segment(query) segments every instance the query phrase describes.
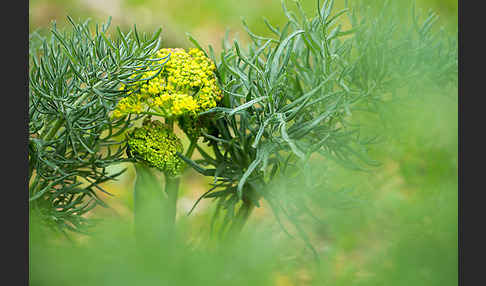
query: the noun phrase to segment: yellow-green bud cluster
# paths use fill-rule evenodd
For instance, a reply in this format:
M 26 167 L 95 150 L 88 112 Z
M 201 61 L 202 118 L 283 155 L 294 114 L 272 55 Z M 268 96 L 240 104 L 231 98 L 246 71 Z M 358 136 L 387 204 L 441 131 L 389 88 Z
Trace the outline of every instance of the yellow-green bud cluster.
M 128 134 L 128 155 L 137 159 L 145 163 L 150 167 L 154 167 L 163 172 L 169 176 L 175 176 L 181 173 L 184 165 L 183 160 L 178 157 L 176 152 L 183 153 L 183 146 L 181 140 L 165 125 L 159 121 L 155 121 L 145 120 L 142 127 L 136 128 Z
M 216 83 L 215 73 L 216 66 L 205 56 L 203 52 L 197 49 L 192 49 L 187 52 L 183 49 L 178 48 L 172 49 L 162 49 L 157 52 L 157 58 L 161 58 L 160 63 L 167 61 L 164 65 L 161 73 L 154 78 L 138 85 L 130 88 L 132 92 L 129 96 L 120 100 L 114 112 L 114 116 L 117 117 L 132 113 L 140 113 L 143 111 L 150 111 L 168 118 L 178 117 L 184 115 L 189 115 L 193 116 L 202 111 L 207 110 L 216 106 L 217 102 L 221 100 L 222 93 Z M 151 77 L 155 75 L 157 71 L 146 72 L 144 77 Z M 121 86 L 122 91 L 127 87 Z

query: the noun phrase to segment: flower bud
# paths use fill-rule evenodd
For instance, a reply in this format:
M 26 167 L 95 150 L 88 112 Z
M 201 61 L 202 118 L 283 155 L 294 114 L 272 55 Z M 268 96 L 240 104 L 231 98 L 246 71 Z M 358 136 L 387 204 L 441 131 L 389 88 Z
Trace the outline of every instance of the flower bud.
M 164 124 L 159 121 L 154 121 L 146 120 L 141 127 L 135 129 L 128 134 L 128 148 L 127 150 L 128 156 L 135 158 L 135 159 L 159 170 L 172 177 L 180 174 L 183 168 L 184 164 L 183 160 L 175 152 L 183 153 L 183 146 L 181 140 Z

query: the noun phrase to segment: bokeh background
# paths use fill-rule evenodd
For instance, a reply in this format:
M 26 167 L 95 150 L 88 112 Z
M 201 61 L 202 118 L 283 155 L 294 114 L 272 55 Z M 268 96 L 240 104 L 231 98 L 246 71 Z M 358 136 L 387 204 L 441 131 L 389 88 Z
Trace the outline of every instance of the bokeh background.
M 457 285 L 457 279 L 457 89 L 424 95 L 408 106 L 391 112 L 392 116 L 380 120 L 367 118 L 362 123 L 370 129 L 381 128 L 380 122 L 386 121 L 390 138 L 394 139 L 373 148 L 373 157 L 383 165 L 367 173 L 350 171 L 334 165 L 326 165 L 325 170 L 331 175 L 330 190 L 337 190 L 321 201 L 326 210 L 321 213 L 322 224 L 309 226 L 312 241 L 322 255 L 322 263 L 315 267 L 303 241 L 293 240 L 282 234 L 269 208 L 263 206 L 254 212 L 246 229 L 249 236 L 253 229 L 267 229 L 279 244 L 270 246 L 259 234 L 249 238 L 248 246 L 253 250 L 222 255 L 214 253 L 205 260 L 192 254 L 171 264 L 186 266 L 173 271 L 172 279 L 180 285 L 216 285 L 216 280 L 200 280 L 208 275 L 215 277 L 222 275 L 217 269 L 227 269 L 226 263 L 235 257 L 246 258 L 239 262 L 242 281 L 232 281 L 224 285 Z M 68 25 L 66 14 L 79 21 L 89 18 L 99 22 L 113 16 L 112 25 L 128 29 L 136 23 L 138 30 L 150 32 L 162 26 L 162 46 L 167 47 L 192 47 L 185 34 L 189 32 L 205 47 L 210 44 L 218 51 L 226 31 L 243 42 L 248 40 L 240 22 L 243 17 L 251 30 L 259 34 L 268 34 L 263 18 L 278 26 L 284 25 L 286 19 L 282 13 L 280 0 L 29 0 L 29 31 L 45 31 L 54 19 L 59 27 Z M 126 261 L 120 270 L 110 264 L 116 262 L 114 256 L 97 256 L 98 252 L 131 247 L 129 242 L 113 246 L 112 241 L 121 241 L 128 236 L 112 231 L 109 238 L 103 238 L 90 253 L 73 250 L 67 255 L 61 255 L 54 249 L 47 248 L 31 253 L 31 275 L 34 285 L 112 285 L 166 285 L 146 277 L 156 277 L 162 273 L 142 275 Z M 178 207 L 178 219 L 184 229 L 186 239 L 196 246 L 200 241 L 199 233 L 207 233 L 213 209 L 209 201 L 203 200 L 190 216 L 186 216 L 196 199 L 207 190 L 209 180 L 190 170 L 183 176 Z M 111 208 L 96 207 L 89 216 L 116 224 L 118 230 L 132 225 L 134 169 L 128 165 L 112 167 L 114 171 L 125 167 L 129 169 L 118 181 L 108 183 L 104 186 L 113 196 L 100 195 Z M 457 0 L 416 0 L 417 7 L 426 11 L 430 8 L 440 14 L 439 24 L 452 33 L 457 30 Z M 316 0 L 301 0 L 303 6 L 310 16 L 316 5 Z M 341 203 L 342 192 L 346 192 L 353 201 L 352 205 Z M 175 274 L 195 278 L 198 284 L 175 278 Z M 95 239 L 81 235 L 75 238 L 88 244 Z M 345 7 L 344 1 L 336 1 L 336 9 Z M 272 263 L 281 263 L 278 271 L 271 267 Z M 282 259 L 275 262 L 275 250 Z M 248 255 L 258 255 L 258 259 L 251 260 Z M 86 269 L 76 277 L 77 269 Z M 253 245 L 254 240 L 262 242 L 257 246 Z M 140 276 L 149 280 L 140 282 Z M 84 268 L 92 262 L 92 267 Z M 135 256 L 127 255 L 128 260 Z
M 29 15 L 29 26 L 31 30 L 41 27 L 48 27 L 51 21 L 56 20 L 58 27 L 67 24 L 66 15 L 70 15 L 73 19 L 84 19 L 89 18 L 99 21 L 105 21 L 109 15 L 113 17 L 112 23 L 121 27 L 131 27 L 135 22 L 140 30 L 152 31 L 159 27 L 163 27 L 163 38 L 165 46 L 189 47 L 190 43 L 186 40 L 185 33 L 188 32 L 195 36 L 201 43 L 210 44 L 218 50 L 222 36 L 228 28 L 232 35 L 237 34 L 241 40 L 245 40 L 246 36 L 241 25 L 242 17 L 246 20 L 251 30 L 263 34 L 269 33 L 261 18 L 266 17 L 271 23 L 277 26 L 285 24 L 286 20 L 282 12 L 280 0 L 102 0 L 30 0 Z M 453 0 L 416 0 L 417 7 L 426 10 L 431 9 L 438 13 L 442 19 L 442 25 L 452 28 L 457 27 L 457 20 L 458 2 Z M 301 0 L 302 7 L 310 13 L 316 6 L 317 0 Z M 345 4 L 345 0 L 338 0 L 334 2 L 336 11 L 343 8 Z M 401 5 L 407 6 L 410 0 L 399 0 Z M 369 1 L 371 7 L 376 0 Z M 291 6 L 291 1 L 287 1 Z

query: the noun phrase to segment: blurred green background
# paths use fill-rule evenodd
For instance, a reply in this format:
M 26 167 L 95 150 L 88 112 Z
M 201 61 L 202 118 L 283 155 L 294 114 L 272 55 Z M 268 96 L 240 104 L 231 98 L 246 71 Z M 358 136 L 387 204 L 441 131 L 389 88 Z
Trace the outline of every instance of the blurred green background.
M 282 12 L 280 0 L 141 0 L 30 0 L 29 15 L 30 31 L 39 27 L 48 27 L 51 20 L 56 20 L 58 26 L 66 25 L 66 14 L 76 19 L 84 19 L 88 17 L 98 21 L 105 21 L 109 15 L 113 17 L 113 24 L 123 27 L 131 27 L 135 23 L 139 29 L 152 31 L 159 27 L 163 28 L 163 40 L 165 46 L 189 47 L 190 43 L 186 40 L 185 33 L 189 32 L 204 45 L 212 44 L 217 50 L 226 29 L 230 29 L 230 35 L 239 35 L 241 40 L 245 40 L 246 36 L 241 25 L 241 18 L 245 18 L 251 30 L 266 35 L 268 31 L 262 19 L 264 17 L 277 27 L 286 23 L 286 19 Z M 424 10 L 432 9 L 438 13 L 442 19 L 442 24 L 452 29 L 457 26 L 457 18 L 458 5 L 456 0 L 417 0 L 416 6 Z M 317 0 L 300 0 L 304 10 L 310 12 L 314 11 Z M 344 8 L 345 0 L 337 0 L 335 4 L 335 11 Z M 408 5 L 408 0 L 400 0 L 400 5 Z M 287 1 L 289 6 L 293 6 L 292 1 Z M 374 1 L 368 1 L 372 7 Z
M 89 216 L 104 219 L 92 237 L 75 236 L 80 245 L 72 249 L 64 239 L 35 229 L 31 229 L 30 278 L 33 285 L 457 285 L 458 270 L 457 251 L 457 127 L 457 90 L 444 90 L 411 100 L 406 106 L 389 106 L 392 115 L 384 119 L 364 118 L 362 123 L 371 130 L 381 129 L 391 140 L 373 147 L 373 156 L 384 165 L 367 173 L 350 171 L 334 165 L 321 166 L 333 180 L 328 184 L 331 190 L 351 190 L 348 196 L 354 203 L 349 206 L 342 202 L 340 193 L 320 197 L 318 203 L 324 206 L 318 213 L 322 223 L 306 225 L 312 241 L 321 256 L 321 263 L 316 265 L 303 241 L 284 236 L 268 207 L 258 208 L 253 214 L 241 243 L 223 253 L 198 247 L 205 244 L 213 208 L 204 199 L 190 217 L 186 216 L 196 199 L 208 189 L 208 180 L 190 170 L 183 176 L 178 209 L 178 217 L 181 239 L 179 255 L 165 254 L 161 257 L 141 257 L 133 250 L 132 221 L 134 171 L 131 166 L 119 181 L 105 184 L 105 188 L 116 196 L 111 197 L 99 194 L 111 208 L 95 208 Z M 286 22 L 278 0 L 103 0 L 30 0 L 29 15 L 30 31 L 47 28 L 53 19 L 59 27 L 67 24 L 66 14 L 77 20 L 90 19 L 101 21 L 113 16 L 112 25 L 127 28 L 136 23 L 138 30 L 152 31 L 162 26 L 162 45 L 168 47 L 191 47 L 184 34 L 189 31 L 204 47 L 211 43 L 217 52 L 226 29 L 243 41 L 247 40 L 240 18 L 245 18 L 250 28 L 260 34 L 268 33 L 262 17 L 279 26 Z M 440 24 L 452 31 L 457 30 L 457 0 L 419 0 L 417 6 L 425 11 L 431 8 L 440 15 Z M 316 7 L 316 0 L 302 0 L 303 8 L 310 12 Z M 336 10 L 345 6 L 343 1 L 336 1 Z M 43 235 L 48 235 L 49 240 L 37 239 Z M 114 171 L 124 166 L 113 166 Z M 192 245 L 189 250 L 182 245 Z

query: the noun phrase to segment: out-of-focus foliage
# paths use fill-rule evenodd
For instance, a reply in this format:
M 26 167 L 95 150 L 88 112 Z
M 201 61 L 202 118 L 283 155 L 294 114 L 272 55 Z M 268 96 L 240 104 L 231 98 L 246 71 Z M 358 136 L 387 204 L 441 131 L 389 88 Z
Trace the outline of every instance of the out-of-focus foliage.
M 380 115 L 385 122 L 385 112 L 390 112 L 387 103 L 419 97 L 421 92 L 442 88 L 454 88 L 457 84 L 457 45 L 455 39 L 444 32 L 432 30 L 436 17 L 434 13 L 419 18 L 414 7 L 407 7 L 408 12 L 402 21 L 411 18 L 410 25 L 399 22 L 402 11 L 398 5 L 384 4 L 374 10 L 362 5 L 354 5 L 342 10 L 334 10 L 333 1 L 318 2 L 314 13 L 309 18 L 297 1 L 297 7 L 293 12 L 282 2 L 288 23 L 280 29 L 266 23 L 274 35 L 266 37 L 253 33 L 246 27 L 252 43 L 245 48 L 235 40 L 232 46 L 226 37 L 219 59 L 210 45 L 208 54 L 217 62 L 218 77 L 225 95 L 222 105 L 205 112 L 215 114 L 208 132 L 203 134 L 210 141 L 211 153 L 207 153 L 197 146 L 203 158 L 195 162 L 185 157 L 186 162 L 201 174 L 215 178 L 209 189 L 201 198 L 217 199 L 215 217 L 224 212 L 221 230 L 232 229 L 238 222 L 238 218 L 247 216 L 254 206 L 259 207 L 261 199 L 267 202 L 277 218 L 282 217 L 289 219 L 303 238 L 308 240 L 292 213 L 296 208 L 312 216 L 302 198 L 315 188 L 321 188 L 318 178 L 334 179 L 330 176 L 311 173 L 307 164 L 313 160 L 321 160 L 327 163 L 334 161 L 348 168 L 362 170 L 378 165 L 367 155 L 371 142 L 384 135 L 379 132 L 365 135 L 353 118 L 363 112 Z M 301 184 L 306 190 L 288 200 L 285 204 L 277 199 L 278 195 L 268 191 L 268 187 L 275 189 L 275 177 L 293 178 L 304 174 L 310 184 Z M 351 25 L 350 29 L 343 29 L 339 17 L 349 16 Z
M 332 183 L 314 192 L 314 203 L 322 207 L 314 209 L 316 218 L 304 220 L 304 225 L 321 256 L 321 264 L 315 265 L 301 241 L 292 239 L 282 233 L 274 220 L 251 221 L 239 242 L 232 245 L 209 244 L 207 248 L 208 230 L 200 229 L 194 234 L 192 222 L 187 218 L 179 217 L 177 245 L 170 251 L 161 242 L 161 248 L 140 249 L 135 243 L 132 224 L 126 220 L 106 220 L 97 227 L 94 235 L 72 245 L 53 236 L 45 237 L 45 230 L 39 230 L 31 222 L 30 269 L 31 285 L 249 285 L 409 285 L 457 285 L 457 101 L 444 99 L 443 94 L 437 94 L 426 99 L 409 102 L 407 110 L 399 107 L 390 119 L 389 134 L 400 128 L 401 138 L 378 145 L 377 157 L 384 161 L 383 169 L 364 174 L 335 166 L 321 166 L 317 161 L 313 170 L 327 170 L 328 175 L 337 178 Z M 296 180 L 286 181 L 297 184 L 285 190 L 289 194 L 302 192 L 303 178 Z M 376 121 L 369 119 L 370 128 L 377 127 Z M 454 94 L 450 89 L 442 92 Z
M 30 12 L 29 16 L 31 30 L 40 27 L 47 26 L 51 19 L 56 19 L 60 25 L 67 13 L 75 19 L 88 15 L 95 20 L 102 20 L 111 15 L 115 25 L 128 28 L 134 23 L 148 31 L 154 30 L 161 25 L 164 26 L 163 45 L 169 47 L 181 47 L 186 48 L 192 46 L 185 39 L 184 33 L 189 32 L 199 39 L 202 43 L 212 44 L 219 52 L 220 35 L 228 28 L 231 32 L 240 36 L 242 41 L 249 41 L 241 24 L 240 17 L 245 18 L 251 30 L 258 34 L 271 35 L 262 19 L 264 17 L 275 26 L 280 27 L 286 23 L 286 19 L 282 14 L 280 0 L 247 0 L 243 2 L 239 0 L 108 0 L 100 1 L 90 0 L 30 0 L 29 7 Z M 443 24 L 450 30 L 457 28 L 457 22 L 458 0 L 417 0 L 417 7 L 426 11 L 431 8 L 440 15 Z M 301 0 L 303 8 L 307 13 L 311 13 L 315 8 L 317 0 Z M 377 7 L 383 0 L 363 1 L 371 7 Z M 337 10 L 344 8 L 346 0 L 337 0 L 335 4 Z M 407 6 L 411 1 L 391 1 L 396 5 Z M 357 0 L 348 0 L 350 4 Z M 289 5 L 294 1 L 288 1 Z

